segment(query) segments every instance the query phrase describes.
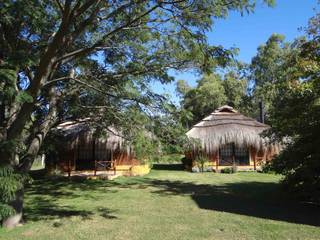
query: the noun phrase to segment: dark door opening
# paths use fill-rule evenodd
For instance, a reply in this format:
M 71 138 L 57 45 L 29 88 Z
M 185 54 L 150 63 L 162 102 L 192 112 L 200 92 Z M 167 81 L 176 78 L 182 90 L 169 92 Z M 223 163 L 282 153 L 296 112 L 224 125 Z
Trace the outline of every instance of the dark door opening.
M 76 162 L 76 170 L 94 170 L 96 167 L 96 161 L 111 161 L 113 153 L 112 149 L 108 149 L 107 144 L 103 141 L 98 140 L 100 139 L 88 138 L 86 139 L 81 139 L 78 143 L 78 152 Z

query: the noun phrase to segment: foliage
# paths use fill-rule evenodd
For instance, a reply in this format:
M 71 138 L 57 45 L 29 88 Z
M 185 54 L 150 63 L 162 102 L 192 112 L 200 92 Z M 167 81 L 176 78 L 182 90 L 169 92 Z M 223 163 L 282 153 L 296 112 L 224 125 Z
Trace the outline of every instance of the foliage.
M 237 72 L 233 71 L 228 71 L 224 76 L 222 83 L 227 99 L 227 104 L 237 109 L 241 110 L 240 108 L 243 101 L 243 99 L 246 94 L 247 87 L 247 83 L 246 79 L 242 78 Z
M 205 170 L 205 166 L 209 161 L 208 157 L 204 155 L 198 155 L 195 159 L 195 165 L 199 168 L 200 172 L 204 172 Z
M 320 201 L 320 175 L 319 177 L 320 165 L 319 161 L 320 155 L 319 149 L 320 139 L 320 120 L 320 107 L 319 102 L 320 86 L 317 78 L 301 84 L 298 88 L 292 89 L 288 94 L 279 99 L 278 106 L 283 106 L 282 111 L 275 111 L 272 119 L 274 124 L 273 132 L 277 135 L 278 138 L 283 137 L 288 140 L 285 148 L 273 163 L 274 168 L 279 173 L 286 175 L 284 182 L 290 190 L 301 197 L 305 197 L 316 201 Z
M 181 122 L 186 128 L 190 128 L 194 124 L 198 122 L 217 108 L 227 104 L 246 114 L 248 105 L 247 84 L 247 80 L 242 72 L 244 68 L 241 64 L 232 62 L 224 74 L 213 73 L 209 75 L 205 75 L 197 82 L 197 86 L 193 88 L 189 86 L 184 82 L 182 80 L 177 82 L 177 90 L 182 98 L 181 103 Z
M 294 51 L 294 46 L 285 41 L 285 36 L 278 34 L 272 34 L 264 45 L 259 46 L 257 55 L 253 57 L 249 67 L 250 69 L 249 77 L 251 80 L 252 89 L 251 89 L 253 109 L 252 110 L 252 114 L 258 117 L 258 102 L 263 101 L 265 113 L 266 114 L 265 119 L 268 122 L 270 112 L 272 111 L 273 102 L 277 101 L 277 96 L 279 88 L 281 88 L 281 84 L 288 82 L 288 75 L 291 70 L 290 65 L 288 65 L 289 59 L 293 57 Z
M 266 163 L 261 166 L 261 171 L 259 172 L 266 173 L 275 173 L 274 171 L 272 162 L 268 162 Z
M 147 132 L 140 132 L 140 133 L 136 135 L 133 141 L 133 144 L 136 158 L 143 164 L 151 163 L 154 158 L 155 155 L 156 157 L 159 151 L 159 144 L 157 140 L 152 138 L 155 136 L 149 136 L 151 135 Z
M 191 125 L 197 122 L 217 108 L 225 103 L 227 99 L 225 95 L 225 92 L 223 88 L 222 81 L 220 76 L 216 74 L 207 75 L 202 78 L 198 81 L 197 87 L 191 89 L 185 94 L 181 104 L 183 109 L 193 114 L 192 115 L 192 121 L 186 123 L 187 127 L 191 127 Z
M 181 159 L 184 158 L 184 155 L 180 153 L 175 153 L 167 154 L 162 152 L 162 153 L 159 154 L 154 156 L 153 161 L 153 163 L 172 164 L 175 163 L 180 163 Z
M 0 168 L 0 222 L 7 217 L 15 213 L 15 211 L 9 204 L 11 201 L 15 199 L 15 195 L 17 191 L 22 189 L 25 181 L 29 180 L 30 182 L 30 178 L 25 175 L 15 173 L 11 166 L 3 166 L 1 167 Z
M 238 166 L 234 165 L 231 167 L 227 167 L 220 170 L 220 173 L 232 174 L 237 172 L 237 167 Z
M 283 142 L 285 148 L 272 164 L 277 173 L 281 173 L 285 175 L 283 183 L 295 196 L 317 202 L 320 202 L 320 153 L 319 149 L 320 139 L 320 80 L 319 49 L 320 45 L 319 36 L 319 31 L 320 27 L 319 22 L 320 16 L 319 14 L 310 20 L 308 31 L 309 39 L 300 39 L 296 41 L 296 48 L 298 53 L 294 59 L 290 63 L 294 71 L 289 75 L 290 81 L 282 85 L 274 105 L 274 109 L 270 118 L 273 127 L 271 135 L 274 139 Z
M 169 103 L 165 103 L 163 107 L 164 111 L 160 114 L 156 115 L 151 118 L 152 124 L 151 128 L 153 132 L 158 138 L 161 145 L 161 152 L 164 154 L 180 154 L 184 152 L 184 146 L 187 141 L 187 138 L 185 134 L 187 130 L 181 123 L 181 116 L 177 108 L 173 104 Z
M 178 95 L 179 96 L 184 97 L 192 88 L 193 87 L 189 86 L 187 82 L 183 80 L 178 80 L 176 84 L 176 92 Z

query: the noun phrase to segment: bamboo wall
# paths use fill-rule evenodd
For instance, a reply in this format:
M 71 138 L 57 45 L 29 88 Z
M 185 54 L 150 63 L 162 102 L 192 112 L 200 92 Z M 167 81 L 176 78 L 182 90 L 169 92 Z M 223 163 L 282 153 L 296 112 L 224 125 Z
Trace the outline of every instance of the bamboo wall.
M 138 165 L 139 163 L 134 157 L 133 151 L 128 147 L 121 146 L 120 142 L 114 142 L 107 140 L 109 139 L 96 138 L 89 134 L 83 134 L 72 140 L 62 140 L 57 144 L 56 148 L 58 149 L 56 158 L 55 162 L 56 166 L 55 167 L 65 172 L 72 170 L 95 170 L 95 161 L 109 161 L 114 160 L 116 166 L 127 165 Z
M 255 170 L 260 167 L 264 164 L 272 160 L 275 156 L 279 154 L 279 150 L 277 146 L 271 145 L 267 147 L 268 148 L 258 150 L 253 147 L 248 147 L 249 155 L 249 165 L 238 166 L 238 167 L 243 168 L 251 168 Z M 199 155 L 206 156 L 212 164 L 212 166 L 214 166 L 218 169 L 225 167 L 227 167 L 227 165 L 221 166 L 219 163 L 219 150 L 209 153 L 205 153 L 205 152 L 194 149 L 193 151 L 189 151 L 185 153 L 186 158 L 193 162 L 194 165 L 194 161 Z

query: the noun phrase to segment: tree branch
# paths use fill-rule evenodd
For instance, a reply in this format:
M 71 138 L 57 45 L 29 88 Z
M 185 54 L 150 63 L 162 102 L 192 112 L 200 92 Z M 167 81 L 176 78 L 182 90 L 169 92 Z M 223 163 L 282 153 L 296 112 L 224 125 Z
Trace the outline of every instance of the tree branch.
M 145 12 L 132 20 L 116 28 L 105 35 L 98 41 L 90 47 L 86 48 L 79 49 L 72 52 L 66 54 L 58 59 L 57 58 L 57 62 L 61 61 L 65 59 L 69 59 L 80 55 L 84 55 L 89 53 L 95 49 L 96 48 L 101 46 L 107 38 L 123 29 L 124 28 L 128 27 L 141 19 L 152 12 L 160 6 L 161 6 L 161 3 L 155 5 Z
M 64 10 L 62 5 L 59 0 L 55 0 L 56 4 L 57 4 L 59 9 L 60 9 L 60 10 L 63 15 Z

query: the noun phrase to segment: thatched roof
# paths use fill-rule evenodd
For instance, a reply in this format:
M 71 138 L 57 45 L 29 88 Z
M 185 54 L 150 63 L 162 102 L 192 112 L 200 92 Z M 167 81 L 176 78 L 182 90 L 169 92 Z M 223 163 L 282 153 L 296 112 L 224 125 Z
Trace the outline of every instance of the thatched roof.
M 77 120 L 64 122 L 58 125 L 54 131 L 56 135 L 61 137 L 69 142 L 75 141 L 78 137 L 82 135 L 83 137 L 90 138 L 93 134 L 95 130 L 91 123 L 90 118 L 85 118 L 87 119 L 83 119 Z M 105 143 L 109 149 L 113 149 L 122 148 L 126 149 L 130 146 L 127 144 L 127 140 L 123 137 L 119 131 L 113 127 L 109 127 L 104 129 L 103 134 L 99 134 L 99 141 Z
M 192 129 L 187 132 L 188 139 L 195 139 L 199 141 L 203 149 L 208 152 L 212 152 L 217 150 L 220 146 L 229 143 L 234 143 L 238 146 L 251 146 L 260 149 L 264 147 L 265 143 L 265 139 L 260 136 L 262 132 L 270 127 L 251 118 L 245 116 L 238 112 L 230 106 L 225 105 L 217 109 L 212 113 L 201 121 L 195 125 L 194 125 Z

